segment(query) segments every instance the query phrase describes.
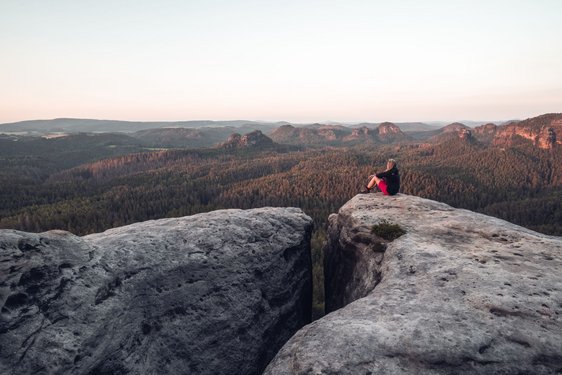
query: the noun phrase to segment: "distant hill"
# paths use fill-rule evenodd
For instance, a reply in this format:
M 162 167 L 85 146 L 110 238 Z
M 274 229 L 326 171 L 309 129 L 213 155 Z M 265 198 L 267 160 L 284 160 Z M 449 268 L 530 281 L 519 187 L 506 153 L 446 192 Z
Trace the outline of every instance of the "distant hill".
M 352 130 L 346 127 L 338 125 L 327 125 L 314 124 L 304 127 L 296 127 L 292 125 L 284 125 L 276 129 L 270 133 L 271 139 L 277 143 L 283 144 L 304 145 L 333 145 L 338 143 L 347 135 L 351 134 Z
M 402 132 L 429 131 L 438 129 L 442 125 L 431 125 L 426 123 L 420 122 L 394 122 L 393 124 L 399 127 Z M 365 122 L 356 124 L 349 125 L 350 128 L 357 128 L 366 127 L 370 129 L 376 129 L 380 125 L 384 123 L 374 123 Z
M 11 185 L 15 187 L 13 193 L 21 199 L 28 194 L 26 192 L 27 186 L 40 186 L 43 179 L 55 172 L 81 164 L 138 152 L 147 151 L 138 140 L 123 134 L 108 133 L 94 134 L 79 133 L 66 136 L 47 139 L 42 137 L 13 135 L 9 136 L 0 136 L 0 193 Z M 2 208 L 12 205 L 9 200 L 0 199 L 0 216 L 2 216 Z
M 255 130 L 245 125 L 239 128 L 231 127 L 214 127 L 192 128 L 162 128 L 142 130 L 129 135 L 139 140 L 144 144 L 151 147 L 191 148 L 211 147 L 226 141 L 230 135 L 236 132 L 245 133 Z
M 340 124 L 331 124 L 317 123 L 313 123 L 311 124 L 298 125 L 292 124 L 285 124 L 288 125 L 292 125 L 296 126 L 300 128 L 321 129 L 337 129 L 345 131 L 349 128 L 345 126 Z
M 400 127 L 390 122 L 385 122 L 380 124 L 377 128 L 377 137 L 380 142 L 385 143 L 393 143 L 400 142 L 410 139 L 402 131 Z
M 487 124 L 481 125 L 472 130 L 472 133 L 476 139 L 483 143 L 487 144 L 491 144 L 494 138 L 497 131 L 498 125 L 491 123 Z
M 553 148 L 562 145 L 562 113 L 550 113 L 516 122 L 510 122 L 504 125 L 498 126 L 495 130 L 492 142 L 494 145 L 509 146 L 522 142 L 532 143 L 534 146 L 545 149 Z
M 455 133 L 463 129 L 470 129 L 469 127 L 461 123 L 456 122 L 447 125 L 440 128 L 428 131 L 412 131 L 407 134 L 416 140 L 420 140 L 439 141 L 439 137 L 444 134 Z
M 40 157 L 51 156 L 60 154 L 62 159 L 75 152 L 82 154 L 89 151 L 92 155 L 92 158 L 96 158 L 95 153 L 113 155 L 117 153 L 113 151 L 120 149 L 125 150 L 131 149 L 140 150 L 143 148 L 139 140 L 122 133 L 103 133 L 99 134 L 87 133 L 78 133 L 60 137 L 49 138 L 25 136 L 0 136 L 0 156 L 16 156 L 29 157 L 36 156 Z
M 40 133 L 57 132 L 133 132 L 141 130 L 160 128 L 192 128 L 215 127 L 250 127 L 254 130 L 267 130 L 275 128 L 279 125 L 275 123 L 258 122 L 242 120 L 220 121 L 212 121 L 208 120 L 194 121 L 160 122 L 142 122 L 87 119 L 60 118 L 49 120 L 33 120 L 10 123 L 0 124 L 0 132 L 36 132 Z
M 244 135 L 236 133 L 230 135 L 226 142 L 218 145 L 219 148 L 230 149 L 246 149 L 250 148 L 255 149 L 259 149 L 272 148 L 275 144 L 272 139 L 266 136 L 261 132 L 261 131 L 257 130 Z
M 0 132 L 25 132 L 43 134 L 58 132 L 74 133 L 79 132 L 134 132 L 154 129 L 191 128 L 216 128 L 225 127 L 241 129 L 240 133 L 258 130 L 268 133 L 283 125 L 289 125 L 301 128 L 311 128 L 316 129 L 328 127 L 337 128 L 343 130 L 364 127 L 375 129 L 382 123 L 363 123 L 348 125 L 332 122 L 305 124 L 293 124 L 285 121 L 271 122 L 266 122 L 243 120 L 215 121 L 207 120 L 179 121 L 155 121 L 149 122 L 67 118 L 66 118 L 43 120 L 29 120 L 17 122 L 0 124 Z M 420 122 L 400 122 L 395 124 L 404 132 L 437 130 L 438 126 Z
M 469 141 L 475 141 L 484 146 L 494 146 L 509 147 L 520 144 L 525 146 L 525 144 L 544 149 L 551 149 L 557 147 L 562 144 L 562 114 L 558 113 L 552 113 L 539 116 L 520 121 L 511 121 L 499 126 L 492 123 L 480 125 L 475 128 L 471 128 L 461 123 L 453 123 L 439 129 L 431 131 L 415 132 L 407 133 L 413 138 L 418 141 L 424 141 L 432 143 L 437 143 L 459 138 Z
M 448 125 L 439 129 L 441 133 L 447 133 L 456 132 L 460 131 L 464 129 L 469 129 L 471 128 L 462 123 L 456 122 Z
M 404 132 L 421 131 L 425 131 L 434 130 L 438 127 L 421 122 L 407 122 L 403 123 L 394 123 Z
M 496 123 L 496 121 L 479 121 L 465 120 L 461 120 L 456 122 L 461 123 L 471 128 L 477 127 L 483 125 L 490 123 Z
M 472 128 L 475 127 L 483 125 L 489 123 L 499 123 L 501 122 L 493 121 L 483 121 L 463 120 L 459 120 L 454 122 L 465 124 L 464 125 Z M 424 123 L 437 128 L 442 127 L 451 122 L 445 121 L 425 121 Z M 516 120 L 511 120 L 514 121 L 518 121 Z
M 275 142 L 283 144 L 304 145 L 329 145 L 333 146 L 354 144 L 361 143 L 390 143 L 403 141 L 409 139 L 397 125 L 390 123 L 383 123 L 374 128 L 365 126 L 352 128 L 339 125 L 328 125 L 314 124 L 302 127 L 297 127 L 290 125 L 284 125 L 271 132 L 270 136 Z
M 445 126 L 437 130 L 438 131 L 428 132 L 428 133 L 433 135 L 426 140 L 429 142 L 438 143 L 455 139 L 472 140 L 472 135 L 471 128 L 461 123 L 456 122 Z
M 370 123 L 366 122 L 347 126 L 335 123 L 329 124 L 315 123 L 296 126 L 284 121 L 276 122 L 266 122 L 239 120 L 219 121 L 137 122 L 125 121 L 63 118 L 50 120 L 34 120 L 0 124 L 0 133 L 18 133 L 37 136 L 49 135 L 64 138 L 65 135 L 81 133 L 103 133 L 114 134 L 125 133 L 131 138 L 125 142 L 139 147 L 186 148 L 211 147 L 225 142 L 232 133 L 243 134 L 258 130 L 270 136 L 273 141 L 280 144 L 307 146 L 331 146 L 350 145 L 363 143 L 386 144 L 408 141 L 429 142 L 440 142 L 455 138 L 476 141 L 484 145 L 508 146 L 518 143 L 529 143 L 540 148 L 552 148 L 562 143 L 562 114 L 553 113 L 522 120 L 512 120 L 501 124 L 485 123 L 477 121 L 455 122 L 439 128 L 434 126 L 438 122 Z M 31 141 L 17 136 L 12 140 L 24 142 Z M 36 144 L 41 148 L 44 142 L 40 141 Z M 10 149 L 15 145 L 5 146 Z M 4 136 L 3 140 L 9 139 Z
M 389 122 L 385 122 L 373 129 L 366 126 L 353 129 L 352 134 L 344 138 L 343 141 L 347 141 L 379 143 L 394 143 L 404 141 L 409 139 L 401 130 L 397 125 Z

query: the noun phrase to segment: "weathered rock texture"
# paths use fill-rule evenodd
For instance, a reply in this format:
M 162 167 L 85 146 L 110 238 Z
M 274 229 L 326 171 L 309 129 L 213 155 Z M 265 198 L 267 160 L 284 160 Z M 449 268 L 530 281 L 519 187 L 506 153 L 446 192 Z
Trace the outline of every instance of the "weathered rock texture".
M 531 141 L 537 147 L 545 149 L 552 149 L 562 144 L 562 114 L 557 113 L 547 114 L 525 120 L 518 122 L 507 124 L 497 128 L 493 141 L 493 145 L 508 146 L 514 144 L 521 140 Z
M 300 330 L 281 350 L 266 370 L 265 374 L 554 374 L 562 371 L 562 238 L 543 235 L 492 217 L 454 208 L 441 203 L 402 194 L 392 197 L 375 194 L 357 195 L 330 218 L 329 239 L 325 253 L 326 265 L 325 271 L 327 307 L 334 312 Z M 391 243 L 371 235 L 370 228 L 384 218 L 401 226 L 408 232 Z
M 270 147 L 274 145 L 272 139 L 266 136 L 259 130 L 256 130 L 244 135 L 236 133 L 230 135 L 226 142 L 219 144 L 219 148 L 220 147 L 228 149 L 249 148 L 257 148 Z
M 57 231 L 35 234 L 6 230 L 0 231 L 0 293 L 2 306 L 0 325 L 0 374 L 127 374 L 259 374 L 285 341 L 310 319 L 311 293 L 310 237 L 312 220 L 296 208 L 265 208 L 252 210 L 226 210 L 187 217 L 139 223 L 80 238 L 67 232 Z

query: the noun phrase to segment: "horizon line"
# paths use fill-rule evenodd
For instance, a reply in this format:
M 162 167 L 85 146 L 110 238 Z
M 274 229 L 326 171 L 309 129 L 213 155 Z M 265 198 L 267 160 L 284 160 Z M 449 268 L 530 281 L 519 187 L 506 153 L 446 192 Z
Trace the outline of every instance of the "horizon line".
M 193 122 L 203 121 L 220 122 L 227 122 L 244 121 L 262 123 L 273 123 L 286 122 L 292 124 L 328 124 L 333 123 L 346 124 L 375 123 L 382 123 L 386 122 L 395 123 L 421 123 L 444 122 L 454 123 L 457 122 L 474 122 L 493 123 L 525 120 L 521 118 L 491 119 L 472 119 L 466 118 L 458 120 L 443 119 L 423 120 L 334 120 L 322 120 L 294 121 L 282 120 L 248 119 L 239 118 L 227 119 L 217 119 L 205 118 L 193 119 L 171 120 L 130 120 L 110 118 L 67 117 L 56 117 L 52 118 L 43 118 L 19 120 L 6 122 L 1 122 L 0 125 L 14 124 L 23 122 L 40 121 L 71 120 L 111 121 L 124 122 L 157 123 L 170 123 Z M 555 114 L 560 112 L 546 112 L 537 115 L 526 117 L 527 119 L 549 114 Z

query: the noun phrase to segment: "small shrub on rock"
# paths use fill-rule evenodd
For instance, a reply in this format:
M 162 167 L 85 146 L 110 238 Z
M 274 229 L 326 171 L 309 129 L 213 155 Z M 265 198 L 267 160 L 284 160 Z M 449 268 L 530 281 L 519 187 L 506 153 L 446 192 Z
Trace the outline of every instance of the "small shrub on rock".
M 383 219 L 377 224 L 372 226 L 371 233 L 372 233 L 386 240 L 391 241 L 401 236 L 407 232 L 397 224 L 391 223 L 385 219 Z

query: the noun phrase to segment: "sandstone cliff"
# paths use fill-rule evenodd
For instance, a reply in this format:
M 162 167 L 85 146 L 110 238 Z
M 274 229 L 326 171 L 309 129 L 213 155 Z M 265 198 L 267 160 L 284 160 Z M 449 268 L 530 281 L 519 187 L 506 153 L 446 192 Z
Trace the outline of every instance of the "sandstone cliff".
M 274 143 L 271 138 L 268 137 L 258 130 L 256 130 L 244 135 L 236 133 L 230 135 L 226 142 L 220 144 L 217 146 L 226 149 L 249 148 L 263 148 L 272 147 Z
M 353 129 L 351 134 L 341 139 L 344 141 L 367 141 L 379 143 L 393 143 L 408 140 L 408 138 L 397 125 L 389 122 L 380 123 L 377 128 L 373 129 L 364 126 Z
M 377 194 L 357 195 L 341 208 L 338 214 L 330 216 L 329 237 L 325 252 L 326 306 L 331 313 L 300 330 L 283 348 L 268 367 L 264 374 L 552 374 L 562 371 L 562 238 L 543 235 L 492 217 L 454 208 L 441 203 L 406 195 L 388 197 Z M 370 232 L 373 226 L 383 219 L 399 224 L 407 233 L 392 241 L 385 240 Z
M 0 325 L 0 374 L 7 374 L 196 374 L 259 374 L 285 341 L 310 319 L 311 293 L 310 248 L 311 220 L 298 209 L 284 208 L 264 208 L 252 210 L 226 210 L 180 218 L 143 222 L 80 238 L 67 232 L 57 231 L 36 234 L 7 230 L 0 230 L 0 301 L 2 305 Z
M 522 140 L 531 142 L 534 146 L 545 149 L 552 149 L 562 144 L 562 114 L 556 113 L 543 115 L 517 122 L 504 125 L 497 128 L 493 141 L 493 145 L 505 146 L 509 146 Z

